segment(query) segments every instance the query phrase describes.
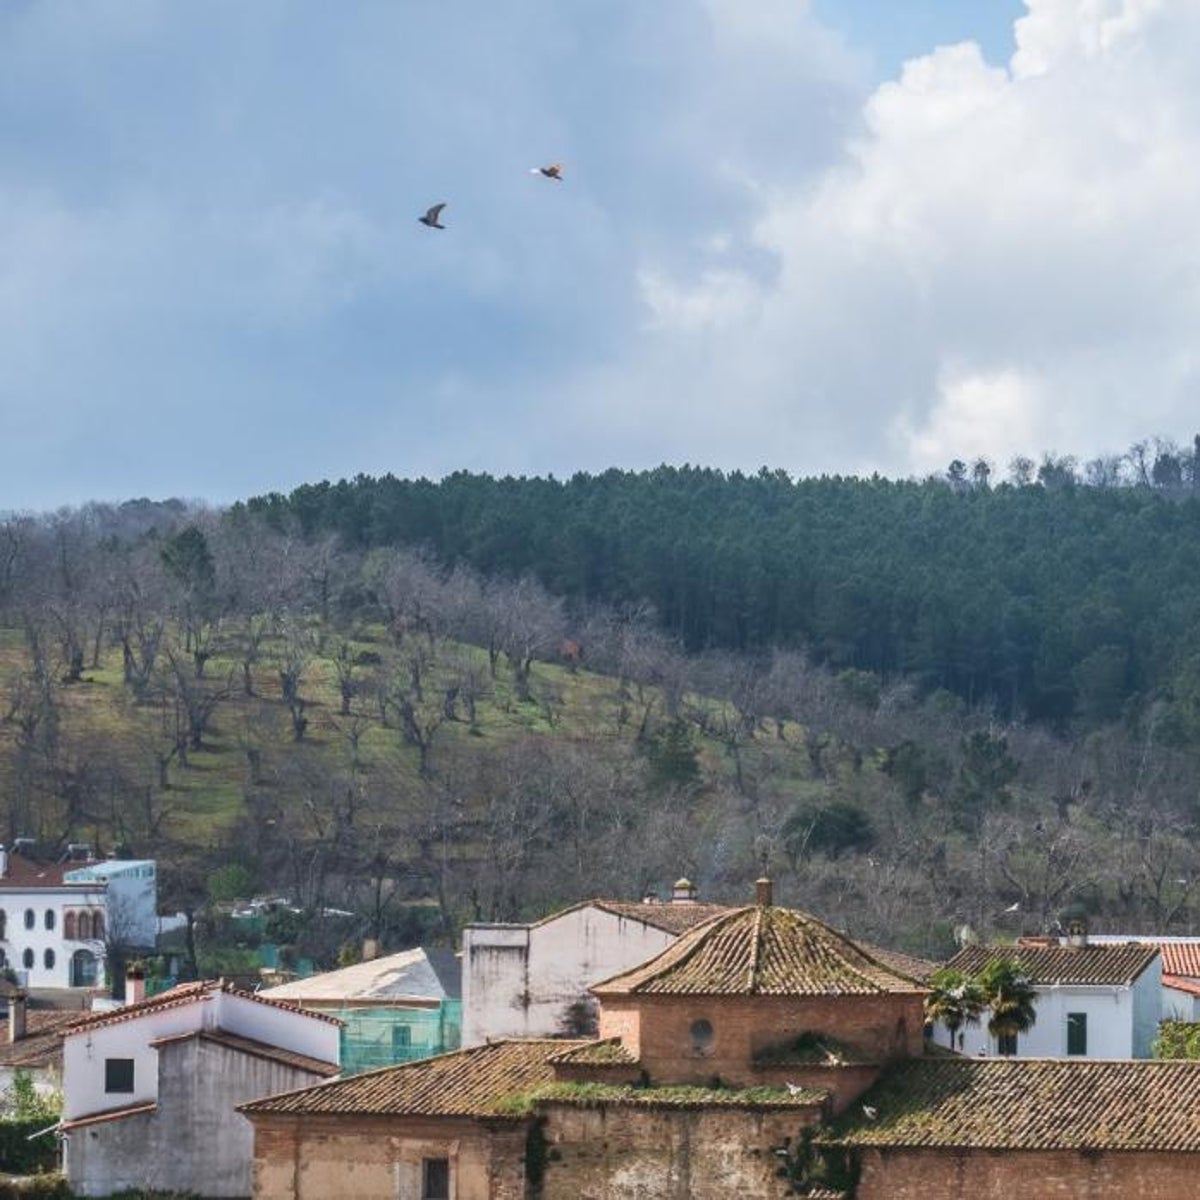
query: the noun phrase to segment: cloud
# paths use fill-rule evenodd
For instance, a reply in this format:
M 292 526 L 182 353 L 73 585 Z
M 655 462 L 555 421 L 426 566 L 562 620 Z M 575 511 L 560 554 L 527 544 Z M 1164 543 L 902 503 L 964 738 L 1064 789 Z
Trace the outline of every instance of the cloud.
M 657 393 L 668 370 L 701 408 L 737 402 L 752 428 L 772 430 L 759 441 L 762 460 L 807 471 L 881 468 L 894 472 L 924 471 L 957 456 L 1051 449 L 1096 453 L 1156 432 L 1191 438 L 1198 383 L 1192 339 L 1200 313 L 1200 231 L 1193 217 L 1200 199 L 1200 86 L 1192 68 L 1200 41 L 1200 9 L 1186 0 L 1034 0 L 1017 29 L 1018 50 L 1008 69 L 986 63 L 973 43 L 942 48 L 907 64 L 900 79 L 880 86 L 864 105 L 861 130 L 815 184 L 771 189 L 752 231 L 753 243 L 776 267 L 750 295 L 729 291 L 721 323 L 731 331 L 706 347 L 702 370 L 692 373 L 660 345 L 644 360 L 641 387 Z M 681 348 L 692 335 L 696 313 L 712 312 L 711 276 L 676 288 L 668 275 L 644 269 L 643 300 L 661 334 Z M 705 457 L 701 422 L 684 456 Z M 735 453 L 752 452 L 743 438 Z

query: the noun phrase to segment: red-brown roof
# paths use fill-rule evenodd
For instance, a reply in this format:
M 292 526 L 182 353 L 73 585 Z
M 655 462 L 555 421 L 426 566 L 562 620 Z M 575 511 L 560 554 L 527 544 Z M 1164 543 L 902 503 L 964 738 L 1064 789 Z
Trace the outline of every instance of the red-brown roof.
M 768 905 L 729 909 L 681 938 L 649 962 L 592 986 L 595 994 L 756 995 L 794 996 L 858 994 L 922 993 L 925 989 L 913 979 L 885 966 L 843 935 L 808 914 Z
M 241 1053 L 278 1063 L 324 1077 L 330 1077 L 339 1073 L 340 1067 L 335 1063 L 287 1050 L 283 1048 L 217 1029 L 213 1030 L 198 1030 L 155 1039 L 149 1044 L 157 1048 L 170 1046 L 193 1040 L 208 1042 Z
M 585 1043 L 540 1039 L 500 1041 L 415 1062 L 386 1068 L 250 1102 L 238 1107 L 241 1112 L 293 1114 L 479 1117 L 502 1116 L 501 1103 L 507 1098 L 555 1080 L 551 1059 L 555 1054 Z
M 145 1000 L 110 1011 L 78 1017 L 63 1030 L 65 1036 L 135 1019 L 147 1014 L 189 1005 L 211 993 L 222 992 L 255 1002 L 340 1026 L 344 1023 L 339 1019 L 327 1014 L 282 1001 L 274 1000 L 236 988 L 225 980 L 210 980 L 182 984 Z
M 971 974 L 979 973 L 992 959 L 1011 958 L 1019 962 L 1033 984 L 1082 985 L 1129 985 L 1153 964 L 1159 953 L 1157 945 L 1143 943 L 1103 944 L 1093 943 L 1078 947 L 1055 943 L 1047 945 L 1023 944 L 1015 946 L 995 946 L 979 945 L 964 947 L 946 966 Z
M 1193 996 L 1200 996 L 1200 983 L 1188 977 L 1178 975 L 1162 974 L 1162 985 Z
M 1162 957 L 1162 968 L 1164 975 L 1200 977 L 1200 943 L 1193 942 L 1183 943 L 1174 943 L 1157 943 Z
M 839 1122 L 833 1140 L 850 1145 L 912 1146 L 1001 1150 L 1103 1150 L 1200 1152 L 1200 1062 L 1137 1060 L 1054 1060 L 976 1059 L 946 1056 L 907 1062 L 888 1071 Z
M 54 864 L 38 863 L 10 850 L 7 857 L 7 867 L 4 875 L 0 877 L 0 889 L 25 890 L 37 888 L 68 888 L 83 891 L 103 890 L 106 884 L 96 881 L 85 883 L 67 883 L 63 876 L 68 872 L 89 864 L 77 861 L 70 861 Z
M 39 1068 L 61 1064 L 62 1050 L 61 1030 L 79 1017 L 76 1012 L 49 1010 L 33 1010 L 26 1013 L 26 1036 L 15 1042 L 9 1042 L 5 1027 L 0 1022 L 0 1065 L 6 1067 Z
M 90 1125 L 119 1120 L 137 1115 L 153 1113 L 158 1109 L 157 1102 L 144 1102 L 120 1108 L 108 1110 L 67 1121 L 60 1122 L 58 1129 L 62 1131 L 67 1131 Z

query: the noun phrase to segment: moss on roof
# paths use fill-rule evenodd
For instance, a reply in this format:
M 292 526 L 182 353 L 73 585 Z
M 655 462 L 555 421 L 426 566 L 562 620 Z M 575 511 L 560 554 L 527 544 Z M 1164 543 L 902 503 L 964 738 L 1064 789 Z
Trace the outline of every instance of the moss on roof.
M 736 1088 L 709 1088 L 694 1086 L 650 1086 L 610 1084 L 591 1082 L 555 1082 L 510 1097 L 499 1107 L 508 1115 L 527 1115 L 543 1103 L 557 1103 L 585 1107 L 596 1107 L 608 1105 L 654 1108 L 733 1108 L 759 1110 L 810 1108 L 824 1103 L 828 1093 L 822 1089 L 806 1088 L 789 1089 L 772 1087 Z

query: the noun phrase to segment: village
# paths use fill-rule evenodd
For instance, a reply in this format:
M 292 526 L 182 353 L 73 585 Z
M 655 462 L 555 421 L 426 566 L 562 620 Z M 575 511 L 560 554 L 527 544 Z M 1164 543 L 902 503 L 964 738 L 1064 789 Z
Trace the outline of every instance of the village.
M 86 845 L 50 864 L 27 842 L 0 852 L 7 1028 L 0 1063 L 12 1130 L 0 1138 L 11 1171 L 62 1171 L 62 1194 L 384 1200 L 521 1200 L 820 1196 L 862 1199 L 1004 1195 L 1164 1198 L 1193 1194 L 1200 1157 L 1200 1063 L 1191 1059 L 1200 1031 L 1200 938 L 1090 934 L 1083 914 L 1067 913 L 1063 934 L 965 946 L 945 965 L 853 940 L 812 915 L 776 905 L 769 877 L 748 883 L 742 904 L 713 904 L 685 877 L 659 895 L 582 901 L 528 924 L 476 922 L 465 927 L 459 951 L 422 946 L 390 953 L 368 943 L 354 965 L 306 976 L 263 968 L 260 980 L 148 980 L 160 927 L 154 862 L 93 859 Z M 109 929 L 144 956 L 118 963 Z

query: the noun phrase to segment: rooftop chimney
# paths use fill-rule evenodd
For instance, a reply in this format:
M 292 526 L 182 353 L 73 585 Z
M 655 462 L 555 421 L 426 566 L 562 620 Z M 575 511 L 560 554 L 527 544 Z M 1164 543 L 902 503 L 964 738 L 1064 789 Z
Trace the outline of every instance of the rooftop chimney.
M 379 956 L 379 943 L 377 938 L 364 938 L 362 945 L 362 961 L 367 962 L 373 960 Z
M 140 966 L 130 965 L 126 971 L 125 1004 L 129 1005 L 141 1003 L 145 998 L 145 972 Z
M 773 890 L 772 881 L 768 878 L 764 876 L 755 881 L 755 887 L 756 905 L 760 907 L 770 907 L 773 903 Z
M 1067 942 L 1070 947 L 1082 949 L 1088 945 L 1088 931 L 1086 918 L 1078 915 L 1070 919 L 1067 924 Z
M 26 1008 L 27 1002 L 26 995 L 22 990 L 12 994 L 9 999 L 9 1043 L 15 1043 L 24 1039 L 26 1035 Z
M 673 886 L 671 902 L 677 904 L 686 904 L 697 903 L 697 887 L 684 877 L 676 881 Z

